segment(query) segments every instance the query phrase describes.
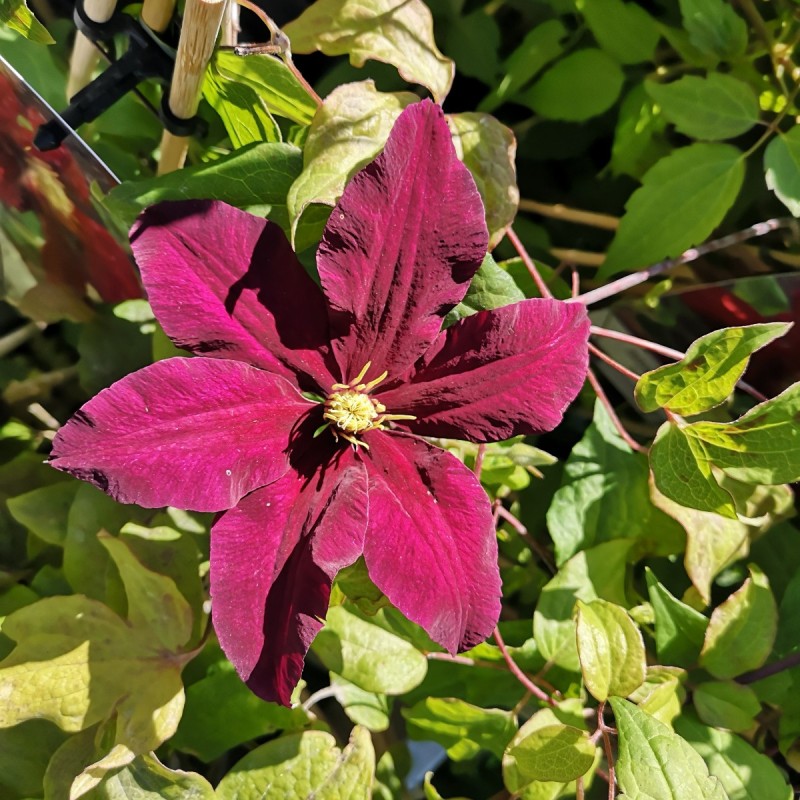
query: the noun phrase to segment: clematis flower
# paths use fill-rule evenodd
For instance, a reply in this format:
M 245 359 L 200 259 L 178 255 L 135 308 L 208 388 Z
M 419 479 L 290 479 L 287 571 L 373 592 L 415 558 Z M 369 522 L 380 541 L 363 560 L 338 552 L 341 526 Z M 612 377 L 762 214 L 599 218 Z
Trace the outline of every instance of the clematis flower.
M 132 232 L 132 244 L 154 312 L 172 341 L 197 355 L 161 361 L 128 376 L 90 400 L 60 431 L 53 444 L 52 465 L 101 487 L 120 502 L 220 512 L 211 531 L 211 612 L 221 645 L 245 681 L 259 696 L 286 704 L 301 673 L 304 657 L 326 614 L 332 579 L 362 554 L 372 580 L 395 606 L 450 652 L 472 647 L 490 634 L 498 619 L 501 596 L 495 530 L 489 502 L 476 477 L 457 459 L 419 436 L 462 438 L 481 443 L 554 428 L 587 376 L 588 320 L 583 306 L 538 298 L 475 314 L 441 331 L 442 319 L 463 297 L 486 252 L 488 238 L 482 204 L 472 177 L 456 156 L 440 107 L 424 100 L 400 115 L 381 155 L 353 178 L 331 215 L 317 253 L 320 289 L 299 264 L 279 227 L 218 202 L 164 203 L 146 210 Z

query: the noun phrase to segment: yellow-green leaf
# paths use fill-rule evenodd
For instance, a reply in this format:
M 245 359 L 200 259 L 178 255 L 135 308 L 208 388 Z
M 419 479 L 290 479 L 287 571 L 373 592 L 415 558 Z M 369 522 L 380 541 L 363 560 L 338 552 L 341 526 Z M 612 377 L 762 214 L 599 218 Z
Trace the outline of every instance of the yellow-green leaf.
M 733 390 L 748 364 L 750 355 L 786 333 L 792 325 L 788 323 L 769 323 L 721 329 L 701 337 L 691 344 L 683 358 L 674 364 L 669 364 L 642 375 L 635 387 L 635 399 L 643 411 L 650 412 L 660 408 L 666 408 L 675 413 L 686 416 L 704 412 L 724 402 Z
M 749 565 L 750 576 L 739 589 L 713 611 L 705 636 L 705 640 L 699 664 L 715 677 L 722 679 L 732 678 L 761 666 L 770 655 L 777 631 L 777 607 L 766 576 L 756 565 Z
M 598 701 L 603 702 L 610 696 L 628 696 L 644 682 L 646 668 L 644 642 L 640 631 L 623 607 L 601 600 L 595 600 L 588 603 L 577 601 L 577 643 L 580 662 L 586 688 Z
M 317 0 L 301 16 L 284 26 L 283 30 L 290 38 L 293 51 L 299 53 L 311 53 L 317 49 L 330 56 L 349 54 L 351 64 L 359 68 L 370 59 L 392 64 L 406 81 L 424 86 L 430 90 L 437 102 L 442 102 L 450 89 L 454 73 L 454 64 L 437 49 L 433 35 L 433 20 L 429 9 L 422 0 Z
M 694 706 L 701 720 L 712 727 L 744 732 L 750 730 L 755 724 L 755 716 L 761 712 L 761 705 L 755 693 L 749 686 L 738 684 L 732 681 L 714 682 L 703 682 L 695 688 L 693 695 Z
M 44 26 L 39 22 L 28 7 L 24 0 L 0 0 L 0 22 L 19 33 L 27 39 L 40 44 L 54 44 L 55 41 Z

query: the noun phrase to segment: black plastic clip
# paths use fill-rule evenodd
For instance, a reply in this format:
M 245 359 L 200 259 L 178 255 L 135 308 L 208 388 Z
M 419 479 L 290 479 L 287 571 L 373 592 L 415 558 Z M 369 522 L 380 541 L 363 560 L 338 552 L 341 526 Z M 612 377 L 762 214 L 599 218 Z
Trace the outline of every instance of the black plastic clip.
M 106 70 L 74 96 L 60 117 L 40 126 L 34 138 L 34 145 L 41 151 L 51 150 L 59 146 L 69 133 L 84 123 L 92 121 L 145 79 L 156 78 L 168 86 L 173 72 L 175 51 L 164 43 L 144 24 L 125 13 L 117 12 L 106 22 L 100 23 L 87 18 L 82 1 L 78 0 L 75 10 L 75 21 L 78 29 L 93 41 L 109 41 L 116 35 L 125 35 L 128 40 L 128 48 L 120 58 L 112 62 Z M 199 118 L 181 119 L 170 112 L 167 102 L 168 93 L 165 89 L 160 116 L 166 129 L 176 135 L 189 136 L 198 128 Z

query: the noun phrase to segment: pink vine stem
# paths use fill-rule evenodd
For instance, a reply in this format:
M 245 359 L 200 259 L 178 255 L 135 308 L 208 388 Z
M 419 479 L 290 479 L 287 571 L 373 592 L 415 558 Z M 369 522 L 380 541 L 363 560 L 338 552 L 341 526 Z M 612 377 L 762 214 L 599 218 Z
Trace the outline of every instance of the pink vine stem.
M 552 298 L 552 293 L 540 273 L 536 265 L 512 227 L 509 226 L 506 232 L 507 237 L 515 248 L 521 259 L 531 275 L 539 291 L 540 295 L 544 298 Z
M 496 627 L 493 634 L 494 638 L 509 669 L 515 676 L 518 680 L 531 694 L 542 702 L 552 707 L 557 705 L 556 701 L 533 682 L 522 670 L 516 663 L 511 656 L 505 644 L 498 627 Z

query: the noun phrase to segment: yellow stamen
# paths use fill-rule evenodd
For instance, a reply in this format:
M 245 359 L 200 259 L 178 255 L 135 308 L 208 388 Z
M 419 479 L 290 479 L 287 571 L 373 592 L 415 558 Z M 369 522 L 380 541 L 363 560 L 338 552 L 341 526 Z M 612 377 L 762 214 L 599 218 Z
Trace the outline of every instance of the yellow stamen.
M 366 374 L 371 366 L 371 361 L 368 361 L 363 368 L 356 378 L 351 381 L 351 385 L 360 383 L 360 382 Z

